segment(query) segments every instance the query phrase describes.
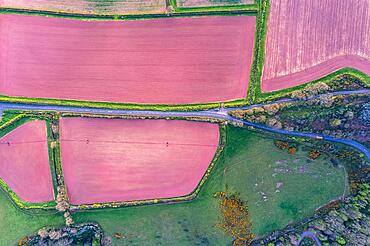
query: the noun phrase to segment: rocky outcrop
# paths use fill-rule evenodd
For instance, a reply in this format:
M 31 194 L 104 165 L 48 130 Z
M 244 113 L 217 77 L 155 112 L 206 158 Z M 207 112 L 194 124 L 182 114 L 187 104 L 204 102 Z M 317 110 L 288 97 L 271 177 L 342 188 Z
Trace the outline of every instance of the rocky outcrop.
M 95 245 L 92 243 L 98 243 L 99 246 L 103 237 L 103 233 L 99 225 L 95 223 L 84 223 L 74 226 L 69 226 L 58 228 L 43 228 L 39 230 L 37 234 L 27 237 L 25 241 L 24 237 L 20 242 L 20 245 L 35 246 L 47 246 L 51 245 L 56 246 L 79 245 Z

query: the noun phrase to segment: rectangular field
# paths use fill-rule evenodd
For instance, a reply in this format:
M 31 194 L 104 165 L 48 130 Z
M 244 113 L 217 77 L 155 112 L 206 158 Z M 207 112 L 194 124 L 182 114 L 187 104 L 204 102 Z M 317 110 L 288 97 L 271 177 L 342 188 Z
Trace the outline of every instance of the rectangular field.
M 22 199 L 28 202 L 45 202 L 53 200 L 54 198 L 50 167 L 49 162 L 46 129 L 45 123 L 39 120 L 28 122 L 9 133 L 0 139 L 0 178 Z
M 271 1 L 265 53 L 265 61 L 262 79 L 262 91 L 266 92 L 278 90 L 302 84 L 322 77 L 344 67 L 354 68 L 370 75 L 370 0 L 343 0 L 339 1 L 325 0 L 307 0 L 303 1 L 281 0 L 279 1 Z
M 255 16 L 228 16 L 160 19 L 125 21 L 87 21 L 19 15 L 0 15 L 0 94 L 14 96 L 115 102 L 153 104 L 184 104 L 214 102 L 241 99 L 246 97 L 251 68 L 255 26 Z
M 86 204 L 175 197 L 187 195 L 195 189 L 211 161 L 218 147 L 219 133 L 217 124 L 183 121 L 148 120 L 99 119 L 89 118 L 62 118 L 60 122 L 61 138 L 61 151 L 62 165 L 69 198 L 72 204 Z
M 64 12 L 90 14 L 126 14 L 149 13 L 155 13 L 164 12 L 166 8 L 166 0 L 93 0 L 20 0 L 0 0 L 0 7 L 24 9 L 39 10 L 60 12 Z

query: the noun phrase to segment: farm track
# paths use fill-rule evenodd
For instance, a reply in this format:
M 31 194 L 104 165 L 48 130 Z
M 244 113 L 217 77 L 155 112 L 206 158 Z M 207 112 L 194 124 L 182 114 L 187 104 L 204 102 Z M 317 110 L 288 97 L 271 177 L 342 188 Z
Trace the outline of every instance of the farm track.
M 200 111 L 187 111 L 189 112 L 173 111 L 139 110 L 121 110 L 98 108 L 94 108 L 67 106 L 32 104 L 1 102 L 0 105 L 0 109 L 5 110 L 15 110 L 38 111 L 53 111 L 69 113 L 86 114 L 118 115 L 123 116 L 148 117 L 161 117 L 159 118 L 174 117 L 182 118 L 191 117 L 204 117 L 214 119 L 226 120 L 230 122 L 243 123 L 243 125 L 252 127 L 269 132 L 298 137 L 310 138 L 344 144 L 352 147 L 360 151 L 370 160 L 370 151 L 363 145 L 355 141 L 341 138 L 337 138 L 321 134 L 316 134 L 305 132 L 290 131 L 272 128 L 230 116 L 229 113 L 234 110 L 243 110 L 275 103 L 285 103 L 297 101 L 299 99 L 284 99 L 266 104 L 260 104 L 248 106 L 216 109 Z M 361 94 L 370 94 L 370 89 L 362 89 L 364 90 L 350 91 L 343 91 L 327 93 L 309 98 L 306 100 L 312 100 L 324 95 L 327 96 L 352 95 Z

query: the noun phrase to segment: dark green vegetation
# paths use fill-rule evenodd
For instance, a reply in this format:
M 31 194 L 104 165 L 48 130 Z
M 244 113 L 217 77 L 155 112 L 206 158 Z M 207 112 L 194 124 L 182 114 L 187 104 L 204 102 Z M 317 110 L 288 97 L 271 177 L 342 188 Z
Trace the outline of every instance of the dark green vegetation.
M 334 168 L 324 155 L 314 161 L 307 161 L 308 152 L 298 148 L 296 155 L 291 155 L 275 146 L 271 138 L 244 129 L 229 127 L 227 133 L 227 144 L 211 175 L 201 190 L 197 198 L 190 202 L 175 204 L 101 210 L 82 212 L 78 212 L 73 215 L 75 222 L 97 221 L 107 234 L 112 237 L 115 243 L 123 245 L 155 245 L 161 242 L 179 245 L 213 244 L 224 245 L 231 241 L 216 225 L 220 222 L 219 199 L 213 197 L 216 192 L 225 191 L 229 194 L 238 193 L 241 199 L 247 203 L 252 222 L 253 232 L 261 234 L 271 230 L 284 227 L 288 222 L 298 220 L 313 213 L 314 209 L 342 195 L 345 191 L 345 173 L 343 168 Z M 122 239 L 115 239 L 114 234 L 122 235 Z
M 370 103 L 369 93 L 364 95 L 343 96 L 333 97 L 323 97 L 313 101 L 308 104 L 304 102 L 295 103 L 290 106 L 281 109 L 278 113 L 280 121 L 296 130 L 308 132 L 322 133 L 338 137 L 347 138 L 370 144 L 370 137 L 368 133 L 370 132 L 370 125 L 366 124 L 365 120 L 360 117 L 365 114 L 364 104 Z
M 291 131 L 298 131 L 318 133 L 337 137 L 350 139 L 358 141 L 370 147 L 370 97 L 368 92 L 364 94 L 332 96 L 323 95 L 307 101 L 303 100 L 289 103 L 277 103 L 247 110 L 238 110 L 231 113 L 233 115 L 257 123 L 265 124 L 270 127 L 281 128 Z M 291 94 L 295 97 L 300 98 L 310 97 L 313 93 L 307 90 Z M 325 84 L 317 84 L 316 89 L 326 87 L 327 91 L 331 91 L 329 87 Z M 351 89 L 361 89 L 360 85 L 351 82 Z M 348 80 L 334 80 L 341 81 L 341 85 L 345 84 Z
M 295 229 L 289 228 L 280 232 L 269 235 L 263 239 L 258 241 L 258 245 L 296 245 L 301 233 L 306 230 L 312 231 L 318 238 L 321 242 L 323 246 L 336 245 L 369 245 L 370 229 L 369 217 L 370 215 L 370 192 L 369 179 L 366 183 L 361 184 L 356 194 L 345 199 L 340 203 L 334 203 L 327 207 L 328 211 L 323 214 L 318 214 L 314 217 L 307 219 L 307 222 L 297 226 Z M 304 240 L 301 245 L 313 245 L 311 240 Z

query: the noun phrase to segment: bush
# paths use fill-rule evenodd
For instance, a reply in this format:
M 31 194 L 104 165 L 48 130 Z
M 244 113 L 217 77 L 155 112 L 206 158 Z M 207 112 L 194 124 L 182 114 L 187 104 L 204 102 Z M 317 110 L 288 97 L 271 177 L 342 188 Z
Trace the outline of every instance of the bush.
M 362 110 L 361 110 L 359 118 L 362 124 L 366 126 L 370 127 L 370 102 L 367 103 L 366 103 L 362 106 Z

